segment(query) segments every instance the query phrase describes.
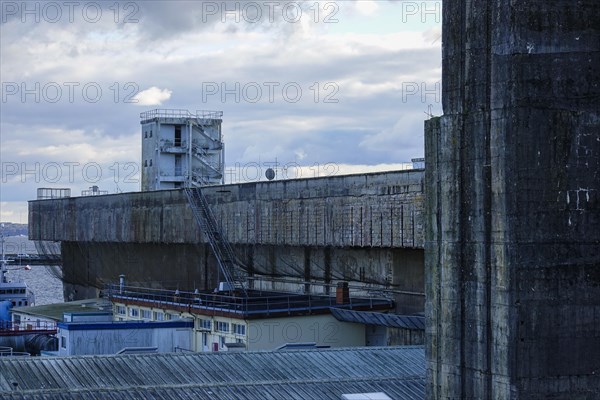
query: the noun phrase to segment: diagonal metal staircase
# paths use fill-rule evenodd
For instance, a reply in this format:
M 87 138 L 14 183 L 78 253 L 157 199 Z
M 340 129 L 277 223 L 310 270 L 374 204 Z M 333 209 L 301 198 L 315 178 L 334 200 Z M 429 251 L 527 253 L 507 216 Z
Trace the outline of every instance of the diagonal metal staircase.
M 206 150 L 201 148 L 197 144 L 193 143 L 192 146 L 192 155 L 205 166 L 211 170 L 211 171 L 217 175 L 221 175 L 221 171 L 220 171 L 213 165 L 212 165 L 206 161 L 206 157 L 210 150 L 206 149 Z M 217 150 L 215 151 L 219 151 L 221 150 Z
M 248 296 L 244 284 L 247 278 L 246 271 L 236 260 L 234 252 L 226 238 L 219 229 L 215 219 L 205 198 L 200 188 L 185 188 L 186 195 L 196 221 L 206 237 L 226 282 L 230 285 L 231 288 L 242 292 L 244 296 Z

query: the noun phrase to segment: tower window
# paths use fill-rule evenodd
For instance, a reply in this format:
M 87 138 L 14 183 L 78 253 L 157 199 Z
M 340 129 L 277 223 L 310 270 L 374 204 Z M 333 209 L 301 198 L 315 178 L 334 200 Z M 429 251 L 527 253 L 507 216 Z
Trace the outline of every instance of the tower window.
M 180 147 L 182 143 L 181 132 L 181 126 L 175 126 L 175 127 L 174 146 L 179 147 Z

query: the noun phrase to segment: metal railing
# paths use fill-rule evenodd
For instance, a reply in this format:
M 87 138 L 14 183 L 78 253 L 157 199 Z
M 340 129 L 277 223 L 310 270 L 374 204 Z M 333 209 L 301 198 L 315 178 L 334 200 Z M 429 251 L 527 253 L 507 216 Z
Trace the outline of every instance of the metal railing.
M 197 118 L 210 119 L 221 119 L 223 115 L 223 112 L 221 111 L 200 110 L 199 110 L 196 110 L 196 116 Z
M 248 276 L 248 286 L 255 290 L 278 290 L 288 292 L 305 293 L 310 292 L 317 295 L 321 294 L 334 293 L 336 290 L 338 282 L 345 282 L 345 280 L 333 279 L 329 284 L 318 280 L 312 281 L 306 281 L 302 279 L 272 277 L 260 275 Z M 392 298 L 397 294 L 425 297 L 424 292 L 402 290 L 380 284 L 367 283 L 355 281 L 348 284 L 349 289 L 355 297 L 365 297 Z
M 140 119 L 145 120 L 156 118 L 187 118 L 210 119 L 221 119 L 223 115 L 223 111 L 197 110 L 195 114 L 190 112 L 189 110 L 179 109 L 155 109 L 140 113 Z
M 6 335 L 10 335 L 18 333 L 37 332 L 57 332 L 57 324 L 54 322 L 41 321 L 39 322 L 28 321 L 22 322 L 0 321 L 0 336 Z
M 71 197 L 71 188 L 37 188 L 37 198 L 38 200 L 62 198 Z
M 173 307 L 184 308 L 191 313 L 196 311 L 202 314 L 234 313 L 247 316 L 258 315 L 266 315 L 278 313 L 291 313 L 297 311 L 303 312 L 328 309 L 332 307 L 364 307 L 368 308 L 393 307 L 392 299 L 371 297 L 367 298 L 349 296 L 347 304 L 338 304 L 335 293 L 328 295 L 305 294 L 252 291 L 246 296 L 240 296 L 211 293 L 188 292 L 176 290 L 155 289 L 131 286 L 120 286 L 116 284 L 111 284 L 106 286 L 106 291 L 111 301 L 127 303 L 131 301 L 137 303 L 147 303 L 152 306 L 166 308 Z
M 85 190 L 81 191 L 81 195 L 84 196 L 88 196 L 105 195 L 109 193 L 107 190 L 102 190 L 93 189 L 89 190 Z
M 17 352 L 12 350 L 14 349 L 10 347 L 0 346 L 0 357 L 24 356 L 30 356 L 30 353 L 24 352 Z

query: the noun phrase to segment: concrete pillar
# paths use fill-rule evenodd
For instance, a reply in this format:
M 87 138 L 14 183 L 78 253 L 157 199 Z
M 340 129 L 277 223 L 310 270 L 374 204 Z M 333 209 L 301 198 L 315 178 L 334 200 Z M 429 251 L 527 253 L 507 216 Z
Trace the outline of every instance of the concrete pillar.
M 448 1 L 443 4 L 443 116 L 426 122 L 426 289 L 428 398 L 572 398 L 599 395 L 600 382 L 600 6 L 597 1 Z

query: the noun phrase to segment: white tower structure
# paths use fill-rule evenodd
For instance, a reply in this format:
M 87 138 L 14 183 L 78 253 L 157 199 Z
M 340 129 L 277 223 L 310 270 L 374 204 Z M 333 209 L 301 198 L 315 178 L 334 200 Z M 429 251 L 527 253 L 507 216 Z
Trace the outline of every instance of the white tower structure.
M 142 132 L 142 162 L 141 167 L 142 185 L 141 190 L 146 191 L 223 184 L 224 174 L 224 147 L 221 130 L 222 116 L 222 111 L 198 111 L 194 114 L 186 110 L 168 109 L 158 109 L 140 113 Z

